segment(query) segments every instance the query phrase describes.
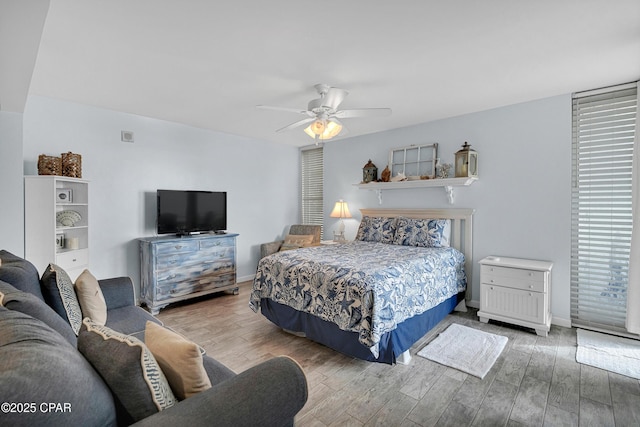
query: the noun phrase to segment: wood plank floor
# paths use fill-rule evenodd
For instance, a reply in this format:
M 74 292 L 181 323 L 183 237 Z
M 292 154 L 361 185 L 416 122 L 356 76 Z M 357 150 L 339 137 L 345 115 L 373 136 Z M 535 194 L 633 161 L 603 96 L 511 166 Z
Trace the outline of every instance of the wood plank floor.
M 287 355 L 298 361 L 306 373 L 309 389 L 309 401 L 295 419 L 298 426 L 640 426 L 640 381 L 580 364 L 575 361 L 577 330 L 553 326 L 548 337 L 539 337 L 529 330 L 491 323 L 485 324 L 478 321 L 474 310 L 450 315 L 411 348 L 412 362 L 408 365 L 387 365 L 362 361 L 345 356 L 314 342 L 284 332 L 248 307 L 249 282 L 240 285 L 240 295 L 221 294 L 193 302 L 170 306 L 162 310 L 158 316 L 163 322 L 204 347 L 209 354 L 238 373 L 276 355 Z M 509 337 L 508 344 L 494 366 L 483 380 L 417 356 L 416 352 L 453 322 Z

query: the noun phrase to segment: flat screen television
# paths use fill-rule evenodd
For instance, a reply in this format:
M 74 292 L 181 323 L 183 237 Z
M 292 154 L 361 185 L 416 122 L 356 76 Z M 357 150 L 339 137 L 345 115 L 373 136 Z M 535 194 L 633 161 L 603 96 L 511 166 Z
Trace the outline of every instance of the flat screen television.
M 185 235 L 202 232 L 221 232 L 227 229 L 227 192 L 168 190 L 157 190 L 157 234 L 172 234 Z

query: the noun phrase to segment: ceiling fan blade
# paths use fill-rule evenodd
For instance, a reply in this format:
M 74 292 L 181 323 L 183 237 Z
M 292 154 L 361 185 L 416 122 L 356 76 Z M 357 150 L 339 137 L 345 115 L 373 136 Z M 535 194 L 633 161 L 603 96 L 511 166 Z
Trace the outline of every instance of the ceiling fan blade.
M 313 117 L 309 117 L 311 118 L 306 118 L 279 129 L 275 131 L 278 132 L 282 132 L 297 128 L 314 121 L 317 118 Z
M 392 110 L 389 108 L 367 108 L 365 109 L 351 109 L 338 111 L 333 114 L 332 113 L 332 117 L 343 118 L 368 117 L 382 117 L 391 115 Z
M 289 112 L 308 115 L 310 116 L 314 114 L 313 113 L 309 111 L 300 109 L 285 107 L 274 106 L 264 105 L 257 105 L 256 108 L 263 109 L 281 111 Z
M 344 100 L 348 94 L 348 92 L 342 89 L 330 87 L 322 98 L 322 106 L 331 108 L 333 110 L 337 109 L 338 107 Z

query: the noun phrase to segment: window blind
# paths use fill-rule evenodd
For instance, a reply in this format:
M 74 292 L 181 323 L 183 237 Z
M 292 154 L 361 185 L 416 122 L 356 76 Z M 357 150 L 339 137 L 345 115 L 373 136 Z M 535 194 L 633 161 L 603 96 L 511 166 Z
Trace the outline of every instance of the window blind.
M 323 150 L 321 146 L 317 148 L 305 149 L 301 150 L 301 188 L 302 190 L 301 199 L 302 224 L 317 225 L 322 226 L 324 217 L 323 208 Z
M 635 120 L 637 105 L 637 89 L 635 84 L 573 95 L 572 176 L 571 285 L 571 316 L 573 325 L 577 326 L 621 332 L 625 332 L 626 298 L 632 219 L 632 159 L 635 131 Z

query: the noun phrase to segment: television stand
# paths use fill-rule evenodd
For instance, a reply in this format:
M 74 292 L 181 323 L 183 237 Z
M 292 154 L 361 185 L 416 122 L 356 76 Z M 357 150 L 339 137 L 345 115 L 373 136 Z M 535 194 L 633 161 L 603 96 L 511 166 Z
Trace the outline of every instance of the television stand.
M 223 291 L 231 291 L 237 296 L 238 288 L 236 281 L 236 238 L 239 234 L 229 233 L 224 235 L 212 234 L 204 234 L 185 236 L 169 236 L 140 238 L 141 284 L 140 295 L 142 301 L 151 313 L 155 315 L 168 304 Z

